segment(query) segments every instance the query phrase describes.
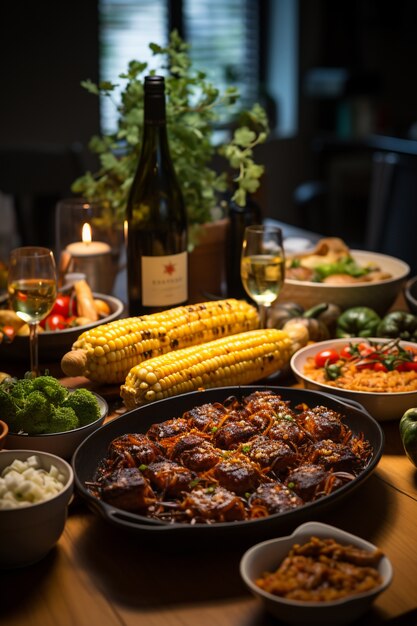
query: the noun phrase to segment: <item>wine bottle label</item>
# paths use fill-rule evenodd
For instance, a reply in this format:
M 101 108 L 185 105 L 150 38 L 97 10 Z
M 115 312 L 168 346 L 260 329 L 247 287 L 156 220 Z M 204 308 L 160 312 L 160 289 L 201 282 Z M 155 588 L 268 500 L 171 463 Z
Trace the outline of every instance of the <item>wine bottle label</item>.
M 142 302 L 143 306 L 167 306 L 179 304 L 184 302 L 188 299 L 187 262 L 187 252 L 183 252 L 175 255 L 159 256 L 141 256 L 142 282 Z

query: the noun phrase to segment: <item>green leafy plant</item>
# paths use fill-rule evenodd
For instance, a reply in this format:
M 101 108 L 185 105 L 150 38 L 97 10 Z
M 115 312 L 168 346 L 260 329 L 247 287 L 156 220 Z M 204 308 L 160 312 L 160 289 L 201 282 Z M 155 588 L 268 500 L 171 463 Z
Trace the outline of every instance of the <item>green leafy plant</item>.
M 228 88 L 222 93 L 208 81 L 204 72 L 193 69 L 188 46 L 174 30 L 166 47 L 151 43 L 149 47 L 158 63 L 156 68 L 150 68 L 148 63 L 134 60 L 129 63 L 127 72 L 118 75 L 125 83 L 120 95 L 120 103 L 114 103 L 118 113 L 117 128 L 115 132 L 92 137 L 89 149 L 99 157 L 100 167 L 96 173 L 87 172 L 73 183 L 72 191 L 83 196 L 87 201 L 99 201 L 103 208 L 102 217 L 103 223 L 123 222 L 128 195 L 140 154 L 143 123 L 144 75 L 161 73 L 165 76 L 166 90 L 167 125 L 171 153 L 185 200 L 191 235 L 202 224 L 222 217 L 219 207 L 219 194 L 230 191 L 233 200 L 241 206 L 245 205 L 247 194 L 257 191 L 264 170 L 263 166 L 255 163 L 253 153 L 255 146 L 265 141 L 269 131 L 266 113 L 258 103 L 249 110 L 238 113 L 239 93 L 235 87 Z M 228 133 L 228 140 L 215 147 L 213 137 L 216 127 L 224 118 L 225 113 L 234 113 L 234 129 Z M 87 79 L 81 85 L 92 94 L 113 99 L 116 84 L 104 81 L 96 84 Z M 216 154 L 224 158 L 225 168 L 220 174 L 212 167 L 213 159 Z

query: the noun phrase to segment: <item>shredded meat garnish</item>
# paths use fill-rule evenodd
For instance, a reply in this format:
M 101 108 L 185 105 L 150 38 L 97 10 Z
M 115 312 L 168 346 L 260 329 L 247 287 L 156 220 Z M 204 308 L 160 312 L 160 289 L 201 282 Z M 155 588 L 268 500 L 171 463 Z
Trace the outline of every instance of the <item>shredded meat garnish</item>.
M 376 566 L 384 554 L 379 549 L 369 552 L 350 545 L 343 545 L 332 539 L 312 537 L 304 544 L 295 544 L 275 572 L 265 572 L 256 582 L 257 586 L 270 593 L 288 599 L 310 602 L 330 601 L 365 592 L 378 586 L 383 582 Z

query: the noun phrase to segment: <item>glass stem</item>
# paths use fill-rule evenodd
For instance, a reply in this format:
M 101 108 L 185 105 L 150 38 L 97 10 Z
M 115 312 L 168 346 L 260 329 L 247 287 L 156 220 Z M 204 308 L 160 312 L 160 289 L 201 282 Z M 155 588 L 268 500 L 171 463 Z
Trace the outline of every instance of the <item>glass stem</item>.
M 268 309 L 269 307 L 267 305 L 259 304 L 260 327 L 262 329 L 268 328 L 267 327 L 268 315 Z
M 38 322 L 30 322 L 29 325 L 29 332 L 30 354 L 30 366 L 32 375 L 36 377 L 39 375 L 38 354 Z

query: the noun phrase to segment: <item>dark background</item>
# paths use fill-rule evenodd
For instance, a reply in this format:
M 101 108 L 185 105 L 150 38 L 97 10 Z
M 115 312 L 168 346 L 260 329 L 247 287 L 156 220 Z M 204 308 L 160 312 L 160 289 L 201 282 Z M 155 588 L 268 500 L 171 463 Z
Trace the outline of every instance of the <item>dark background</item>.
M 367 140 L 369 134 L 410 139 L 410 132 L 417 119 L 417 36 L 417 3 L 413 0 L 300 0 L 298 44 L 299 87 L 298 131 L 294 137 L 282 138 L 275 133 L 258 152 L 258 157 L 267 167 L 259 200 L 265 215 L 325 233 L 345 235 L 351 244 L 365 245 L 372 158 L 375 149 Z M 41 243 L 49 243 L 53 234 L 53 207 L 57 196 L 63 197 L 81 170 L 95 165 L 86 147 L 91 136 L 99 131 L 98 100 L 81 88 L 80 81 L 87 78 L 98 81 L 98 18 L 96 2 L 92 0 L 77 0 L 55 3 L 41 1 L 36 3 L 15 0 L 1 4 L 0 12 L 0 190 L 24 195 L 26 188 L 35 187 L 42 198 L 25 224 L 32 237 L 42 237 Z M 329 99 L 307 92 L 311 68 L 346 68 L 349 78 L 338 97 Z M 309 196 L 300 198 L 295 194 L 306 181 L 319 181 L 321 185 Z M 341 124 L 341 114 L 347 111 L 350 117 L 348 126 Z M 51 161 L 48 156 L 52 149 L 56 156 Z

